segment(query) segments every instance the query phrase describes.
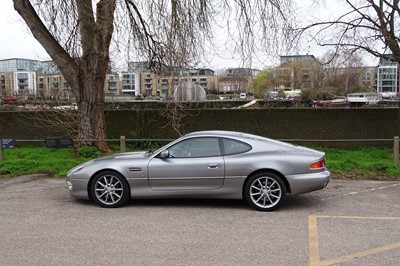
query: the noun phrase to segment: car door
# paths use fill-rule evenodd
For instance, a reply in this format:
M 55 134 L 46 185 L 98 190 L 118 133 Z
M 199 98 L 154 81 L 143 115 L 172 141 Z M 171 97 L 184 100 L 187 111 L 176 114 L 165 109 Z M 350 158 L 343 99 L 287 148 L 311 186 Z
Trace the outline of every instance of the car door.
M 222 188 L 224 180 L 224 161 L 220 150 L 219 139 L 214 137 L 198 137 L 184 140 L 168 148 L 168 156 L 164 158 L 158 155 L 151 160 L 148 165 L 148 178 L 150 187 L 155 190 L 208 190 Z

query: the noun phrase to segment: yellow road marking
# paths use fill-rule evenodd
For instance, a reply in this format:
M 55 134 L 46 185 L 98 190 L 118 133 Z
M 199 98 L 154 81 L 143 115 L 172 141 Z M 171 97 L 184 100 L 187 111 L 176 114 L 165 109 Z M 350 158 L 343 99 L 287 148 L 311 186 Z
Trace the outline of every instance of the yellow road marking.
M 320 259 L 319 252 L 318 231 L 317 218 L 343 219 L 349 219 L 388 220 L 400 220 L 400 217 L 373 217 L 351 216 L 322 216 L 310 215 L 308 221 L 309 219 L 309 256 L 310 266 L 314 266 L 329 265 L 335 264 L 347 261 L 358 258 L 367 256 L 386 251 L 398 248 L 400 248 L 400 242 L 394 243 L 380 247 L 343 256 L 322 261 Z
M 320 265 L 319 249 L 318 234 L 317 221 L 317 217 L 314 215 L 310 215 L 309 218 L 309 256 L 310 266 L 313 266 Z
M 369 250 L 351 254 L 349 255 L 344 256 L 331 259 L 323 261 L 321 261 L 319 265 L 330 265 L 339 263 L 351 260 L 357 258 L 363 257 L 386 251 L 397 248 L 400 248 L 400 242 L 399 242 L 380 247 L 374 248 Z
M 400 217 L 372 217 L 354 216 L 326 216 L 320 215 L 322 216 L 314 216 L 317 218 L 323 218 L 340 219 L 357 219 L 374 220 L 400 220 Z

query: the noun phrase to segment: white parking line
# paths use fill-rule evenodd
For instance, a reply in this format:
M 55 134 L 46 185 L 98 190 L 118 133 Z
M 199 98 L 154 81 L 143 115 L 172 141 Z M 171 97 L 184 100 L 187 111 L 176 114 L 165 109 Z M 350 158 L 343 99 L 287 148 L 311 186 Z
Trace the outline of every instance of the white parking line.
M 394 188 L 392 187 L 400 186 L 400 183 L 395 183 L 397 184 L 392 184 L 387 186 L 383 186 L 378 188 L 373 188 L 362 191 L 356 192 L 355 191 L 345 194 L 334 196 L 326 198 L 321 199 L 321 201 L 324 201 L 336 198 L 339 198 L 347 196 L 355 195 L 360 193 L 373 192 L 371 191 L 381 190 L 389 188 Z

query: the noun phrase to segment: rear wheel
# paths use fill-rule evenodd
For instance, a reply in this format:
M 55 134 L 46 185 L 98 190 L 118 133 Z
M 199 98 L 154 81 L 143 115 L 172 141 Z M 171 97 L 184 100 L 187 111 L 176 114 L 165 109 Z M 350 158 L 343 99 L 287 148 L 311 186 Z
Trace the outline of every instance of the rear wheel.
M 260 172 L 250 177 L 245 186 L 244 195 L 247 202 L 250 206 L 257 210 L 264 211 L 272 211 L 276 209 L 284 202 L 286 195 L 286 188 L 284 183 L 281 177 L 274 173 L 266 172 Z
M 97 174 L 94 178 L 91 184 L 90 189 L 93 201 L 102 207 L 110 208 L 119 207 L 125 204 L 129 197 L 129 186 L 127 182 L 123 176 L 118 173 L 111 171 L 104 171 Z

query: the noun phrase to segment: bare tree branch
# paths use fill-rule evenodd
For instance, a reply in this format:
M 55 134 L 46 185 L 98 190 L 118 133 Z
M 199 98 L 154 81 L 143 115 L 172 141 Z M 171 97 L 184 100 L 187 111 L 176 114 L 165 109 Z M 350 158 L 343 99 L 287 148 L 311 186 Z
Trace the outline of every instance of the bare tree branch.
M 212 54 L 207 48 L 213 47 L 213 40 L 215 36 L 226 38 L 227 48 L 233 53 L 238 52 L 244 62 L 251 65 L 255 53 L 261 51 L 278 53 L 279 49 L 291 43 L 289 38 L 294 20 L 290 0 L 222 0 L 218 1 L 212 0 L 85 0 L 13 0 L 15 8 L 24 20 L 34 36 L 45 49 L 61 71 L 75 95 L 78 108 L 78 138 L 84 140 L 98 139 L 96 143 L 81 141 L 82 145 L 96 145 L 100 149 L 106 152 L 104 109 L 104 87 L 105 77 L 110 61 L 110 51 L 114 44 L 119 51 L 124 42 L 128 55 L 135 55 L 134 61 L 149 61 L 151 68 L 160 72 L 200 65 L 204 59 Z
M 377 1 L 371 0 L 362 1 L 356 0 L 345 0 L 344 3 L 350 10 L 340 15 L 336 19 L 327 21 L 316 21 L 297 30 L 297 39 L 307 34 L 311 34 L 312 38 L 321 46 L 334 47 L 337 52 L 343 49 L 357 51 L 361 50 L 377 57 L 383 57 L 387 59 L 391 59 L 388 54 L 393 54 L 393 58 L 400 63 L 400 31 L 399 0 L 392 1 L 382 0 Z

